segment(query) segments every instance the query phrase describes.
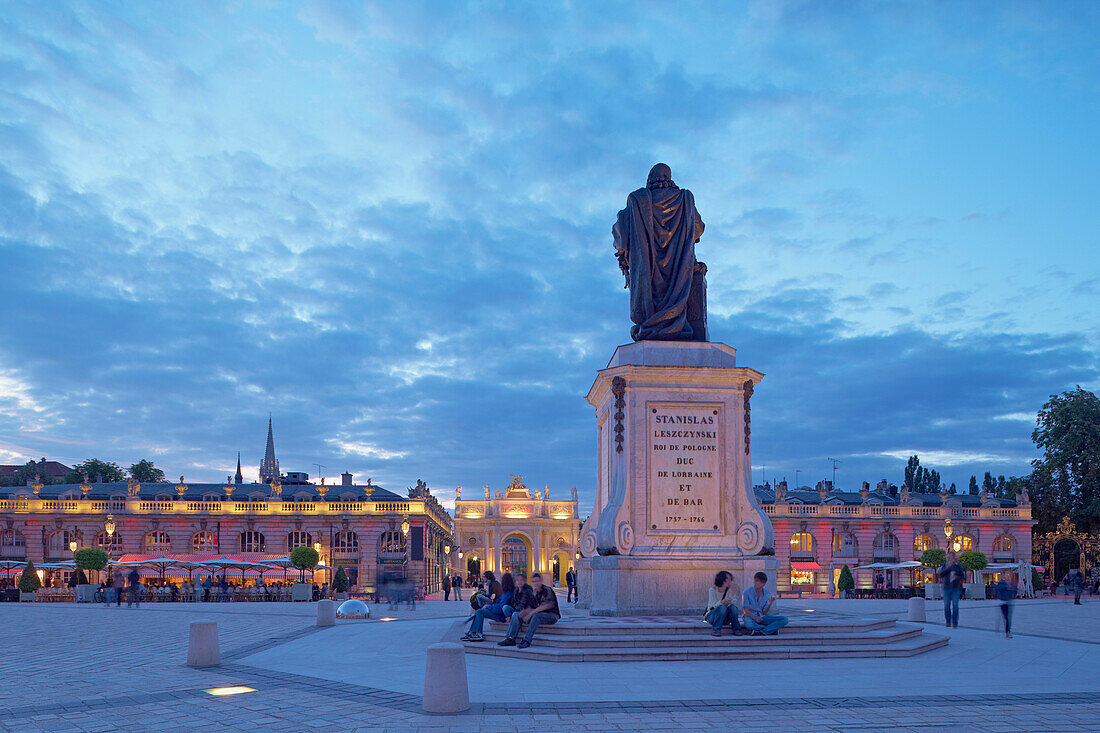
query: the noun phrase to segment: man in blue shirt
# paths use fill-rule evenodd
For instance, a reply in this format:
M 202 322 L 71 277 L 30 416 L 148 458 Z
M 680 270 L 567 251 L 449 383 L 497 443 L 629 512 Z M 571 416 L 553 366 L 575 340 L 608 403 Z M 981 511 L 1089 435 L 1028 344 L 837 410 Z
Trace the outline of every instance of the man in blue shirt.
M 753 587 L 746 589 L 743 594 L 743 613 L 745 621 L 745 627 L 752 630 L 752 635 L 776 635 L 779 629 L 787 625 L 788 617 L 770 614 L 777 597 L 766 589 L 767 575 L 763 572 L 757 572 L 754 576 Z

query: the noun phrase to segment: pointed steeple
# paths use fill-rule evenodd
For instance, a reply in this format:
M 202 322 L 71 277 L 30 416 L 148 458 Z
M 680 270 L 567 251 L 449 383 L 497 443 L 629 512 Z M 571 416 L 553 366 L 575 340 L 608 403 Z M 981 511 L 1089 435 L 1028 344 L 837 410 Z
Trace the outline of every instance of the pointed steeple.
M 269 424 L 267 436 L 267 441 L 264 460 L 260 466 L 259 477 L 261 483 L 270 483 L 276 481 L 280 478 L 279 465 L 275 455 L 272 420 L 269 413 Z
M 234 484 L 243 484 L 243 477 L 241 465 L 241 456 L 238 450 L 238 458 L 236 472 L 234 478 Z

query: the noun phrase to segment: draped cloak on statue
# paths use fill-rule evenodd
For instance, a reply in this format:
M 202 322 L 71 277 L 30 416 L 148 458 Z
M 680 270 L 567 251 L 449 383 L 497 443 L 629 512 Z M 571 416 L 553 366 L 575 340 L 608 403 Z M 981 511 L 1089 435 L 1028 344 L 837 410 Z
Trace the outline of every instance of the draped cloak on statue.
M 638 189 L 628 196 L 627 207 L 618 213 L 617 221 L 613 228 L 614 245 L 617 252 L 625 255 L 628 266 L 627 284 L 630 290 L 631 332 L 633 340 L 706 340 L 704 264 L 696 262 L 694 246 L 703 233 L 704 225 L 696 209 L 691 191 L 673 186 Z

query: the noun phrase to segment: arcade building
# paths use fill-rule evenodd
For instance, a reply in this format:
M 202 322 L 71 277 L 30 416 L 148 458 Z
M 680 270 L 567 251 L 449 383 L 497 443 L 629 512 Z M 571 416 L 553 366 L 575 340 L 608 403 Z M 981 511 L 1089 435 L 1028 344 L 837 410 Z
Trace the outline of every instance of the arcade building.
M 781 563 L 776 585 L 778 590 L 834 594 L 842 567 L 849 566 L 857 588 L 873 588 L 877 580 L 886 589 L 937 582 L 933 571 L 917 567 L 889 568 L 918 560 L 926 549 L 941 548 L 958 552 L 972 550 L 984 552 L 990 564 L 1030 562 L 1032 558 L 1032 521 L 1030 502 L 1026 493 L 1019 496 L 1019 502 L 983 494 L 914 494 L 880 480 L 873 492 L 866 481 L 859 492 L 834 491 L 831 480 L 819 482 L 814 491 L 807 487 L 789 491 L 785 482 L 754 487 L 755 495 L 774 526 L 775 554 Z
M 197 562 L 223 556 L 258 562 L 286 556 L 295 546 L 311 546 L 318 550 L 322 564 L 334 570 L 315 572 L 315 583 L 330 582 L 335 568 L 343 567 L 354 589 L 370 591 L 384 578 L 412 581 L 425 592 L 436 592 L 448 567 L 446 551 L 454 543 L 450 516 L 421 480 L 403 496 L 371 483 L 355 484 L 352 475 L 344 472 L 338 485 L 310 484 L 307 473 L 279 473 L 270 421 L 265 456 L 260 468 L 261 483 L 244 483 L 238 454 L 237 471 L 223 483 L 187 483 L 181 475 L 178 483 L 98 483 L 85 478 L 84 483 L 43 485 L 37 481 L 28 486 L 1 489 L 8 494 L 0 499 L 0 559 L 51 563 L 72 559 L 75 549 L 98 546 L 116 560 L 144 560 L 161 557 Z M 168 571 L 168 578 L 187 579 L 187 572 Z M 282 580 L 283 572 L 267 574 L 265 581 Z M 231 569 L 229 579 L 238 577 Z
M 484 487 L 484 498 L 463 498 L 461 486 L 456 491 L 455 511 L 456 565 L 465 569 L 467 582 L 476 578 L 484 571 L 493 571 L 498 577 L 504 572 L 541 573 L 544 578 L 565 587 L 567 571 L 579 557 L 579 538 L 580 524 L 576 488 L 572 489 L 569 500 L 551 500 L 549 488 L 531 493 L 519 477 L 514 476 L 503 492 L 499 489 L 492 495 L 489 485 Z

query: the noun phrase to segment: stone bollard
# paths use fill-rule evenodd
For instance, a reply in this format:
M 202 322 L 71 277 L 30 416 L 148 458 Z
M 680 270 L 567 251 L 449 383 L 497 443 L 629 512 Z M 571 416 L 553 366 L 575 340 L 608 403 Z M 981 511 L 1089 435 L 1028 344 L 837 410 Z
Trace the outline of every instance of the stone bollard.
M 423 711 L 431 713 L 454 713 L 466 711 L 470 706 L 466 667 L 463 646 L 455 643 L 439 643 L 428 646 L 427 651 L 423 703 Z
M 319 627 L 334 626 L 336 622 L 336 607 L 334 601 L 325 599 L 327 600 L 320 600 L 317 605 L 316 625 Z
M 907 620 L 913 622 L 926 622 L 925 603 L 924 597 L 914 596 L 909 599 L 908 604 L 908 613 Z
M 198 621 L 190 623 L 190 633 L 187 665 L 194 667 L 216 666 L 220 664 L 220 652 L 217 633 L 217 623 L 210 621 Z

